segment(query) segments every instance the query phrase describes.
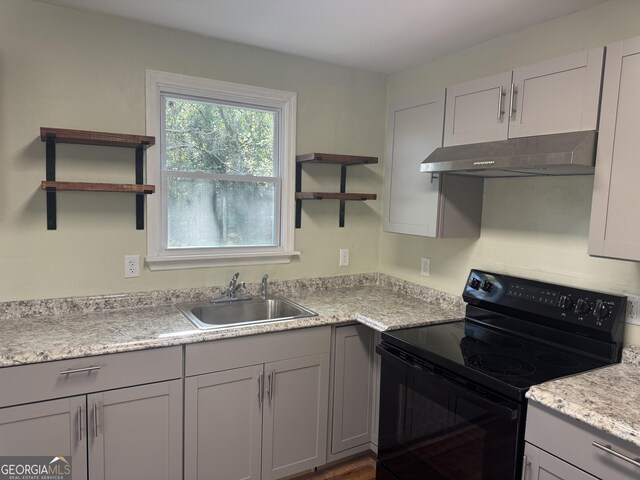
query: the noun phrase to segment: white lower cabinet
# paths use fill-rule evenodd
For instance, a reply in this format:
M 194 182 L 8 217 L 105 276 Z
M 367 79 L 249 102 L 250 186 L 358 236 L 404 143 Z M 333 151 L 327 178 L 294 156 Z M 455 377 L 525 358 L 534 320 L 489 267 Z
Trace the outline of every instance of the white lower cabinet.
M 86 396 L 79 396 L 0 409 L 0 456 L 58 456 L 71 457 L 72 465 L 72 480 L 85 480 L 87 476 L 87 440 L 85 432 L 86 422 Z
M 180 480 L 182 473 L 182 350 L 179 346 L 140 352 L 133 352 L 83 358 L 4 368 L 0 369 L 0 384 L 4 386 L 0 393 L 0 455 L 71 457 L 72 480 Z
M 523 468 L 523 480 L 635 480 L 640 478 L 640 468 L 638 464 L 640 457 L 640 448 L 634 445 L 538 404 L 530 402 L 528 406 L 525 436 L 526 441 Z
M 265 365 L 265 385 L 263 431 L 263 479 L 277 479 L 325 464 L 326 458 L 326 448 L 328 405 L 329 353 L 305 357 L 289 359 Z
M 522 480 L 599 480 L 593 476 L 552 455 L 526 442 L 524 458 L 525 462 L 523 466 L 524 470 Z
M 259 365 L 192 377 L 185 379 L 185 479 L 196 479 L 256 480 L 260 478 L 261 468 L 262 424 L 262 391 L 263 365 Z
M 302 472 L 326 463 L 329 378 L 330 327 L 320 327 L 186 346 L 185 412 L 185 480 L 213 480 L 276 479 Z M 207 369 L 214 370 L 218 366 L 225 370 L 206 373 Z
M 73 480 L 140 480 L 155 479 L 174 480 L 180 478 L 182 467 L 182 387 L 180 379 L 173 381 L 103 392 L 0 409 L 0 455 L 71 457 L 72 474 Z
M 373 330 L 363 325 L 350 325 L 336 328 L 334 340 L 333 392 L 332 419 L 331 429 L 332 433 L 330 450 L 333 455 L 346 451 L 354 453 L 351 449 L 368 450 L 371 437 L 371 427 L 373 400 Z
M 172 480 L 181 478 L 182 470 L 182 382 L 178 380 L 148 385 L 91 394 L 87 396 L 88 430 L 89 480 Z

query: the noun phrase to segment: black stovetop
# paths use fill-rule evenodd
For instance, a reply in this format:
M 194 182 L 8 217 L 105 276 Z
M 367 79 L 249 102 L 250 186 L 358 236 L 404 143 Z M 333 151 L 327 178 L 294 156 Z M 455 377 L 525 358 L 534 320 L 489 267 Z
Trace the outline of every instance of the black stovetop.
M 493 328 L 479 324 L 469 319 L 434 325 L 397 330 L 383 333 L 382 340 L 430 364 L 435 368 L 441 367 L 455 375 L 513 398 L 521 400 L 529 387 L 550 380 L 594 369 L 612 363 L 604 359 L 593 358 L 567 349 L 531 339 L 511 333 L 505 333 Z

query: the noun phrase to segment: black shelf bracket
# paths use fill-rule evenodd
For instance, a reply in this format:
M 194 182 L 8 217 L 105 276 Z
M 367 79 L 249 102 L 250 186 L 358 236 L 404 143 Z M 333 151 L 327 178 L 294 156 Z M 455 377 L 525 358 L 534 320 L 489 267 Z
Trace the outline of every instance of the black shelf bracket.
M 46 134 L 46 181 L 56 181 L 56 134 Z M 47 223 L 47 230 L 57 230 L 57 215 L 56 192 L 55 188 L 47 188 L 46 195 Z
M 302 179 L 301 181 L 302 173 L 302 163 L 296 163 L 295 184 L 295 192 L 300 194 L 302 186 Z M 297 198 L 296 197 L 295 204 L 296 202 L 295 219 L 295 228 L 299 229 L 301 226 L 302 201 L 302 200 Z
M 346 200 L 340 200 L 339 211 L 339 228 L 343 228 L 345 224 L 345 212 Z M 340 189 L 340 193 L 346 193 L 346 181 L 347 165 L 341 165 Z
M 144 151 L 147 145 L 142 144 L 137 146 L 135 152 L 135 183 L 142 186 L 144 182 Z M 144 194 L 136 194 L 135 198 L 136 204 L 136 230 L 144 230 L 144 209 L 145 203 Z

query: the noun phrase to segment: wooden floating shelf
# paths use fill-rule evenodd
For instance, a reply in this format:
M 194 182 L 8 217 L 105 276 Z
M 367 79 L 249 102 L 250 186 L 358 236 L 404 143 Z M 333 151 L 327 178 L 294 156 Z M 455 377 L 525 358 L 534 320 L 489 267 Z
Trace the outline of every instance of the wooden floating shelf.
M 64 191 L 107 192 L 130 193 L 135 194 L 136 219 L 136 229 L 140 230 L 144 229 L 144 195 L 155 193 L 155 185 L 143 185 L 144 173 L 143 167 L 145 150 L 155 144 L 155 137 L 138 135 L 67 129 L 44 127 L 40 127 L 40 138 L 42 142 L 46 142 L 46 180 L 41 182 L 41 189 L 46 191 L 47 219 L 47 230 L 57 230 L 57 192 Z M 56 146 L 61 143 L 95 146 L 120 147 L 134 149 L 135 153 L 135 184 L 98 183 L 80 182 L 65 182 L 56 180 Z
M 89 131 L 43 127 L 40 127 L 40 134 L 41 141 L 46 142 L 48 135 L 54 135 L 56 143 L 76 144 L 133 148 L 140 146 L 146 148 L 155 144 L 155 137 L 149 136 Z
M 356 201 L 377 200 L 377 194 L 355 193 L 346 193 L 346 185 L 347 167 L 355 165 L 378 164 L 378 157 L 320 153 L 310 153 L 296 156 L 296 187 L 295 200 L 296 204 L 295 221 L 295 228 L 301 228 L 302 200 L 330 200 L 334 199 L 340 201 L 339 218 L 339 227 L 344 227 L 345 221 L 345 201 Z M 341 165 L 340 182 L 340 192 L 302 192 L 302 166 L 308 163 L 313 163 Z
M 373 164 L 378 164 L 378 157 L 361 156 L 319 153 L 310 153 L 296 156 L 296 163 L 323 163 L 327 164 L 350 165 Z
M 333 199 L 347 201 L 356 201 L 377 200 L 377 194 L 355 193 L 344 193 L 322 192 L 297 192 L 294 197 L 298 200 L 318 200 Z
M 79 191 L 102 192 L 130 193 L 141 194 L 151 194 L 155 192 L 155 185 L 123 184 L 101 183 L 73 182 L 51 181 L 41 181 L 41 189 L 49 191 Z

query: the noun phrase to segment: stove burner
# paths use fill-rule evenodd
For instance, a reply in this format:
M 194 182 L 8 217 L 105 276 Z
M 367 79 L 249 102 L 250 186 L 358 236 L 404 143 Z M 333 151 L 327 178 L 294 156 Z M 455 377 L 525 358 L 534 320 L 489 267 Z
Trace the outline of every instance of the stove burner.
M 491 354 L 474 354 L 466 358 L 466 362 L 471 366 L 488 373 L 512 376 L 519 376 L 528 375 L 536 371 L 535 366 L 526 361 L 507 356 Z
M 534 357 L 541 362 L 552 366 L 567 367 L 574 367 L 579 366 L 581 362 L 573 357 L 567 356 L 561 354 L 547 353 L 542 354 L 538 354 Z

